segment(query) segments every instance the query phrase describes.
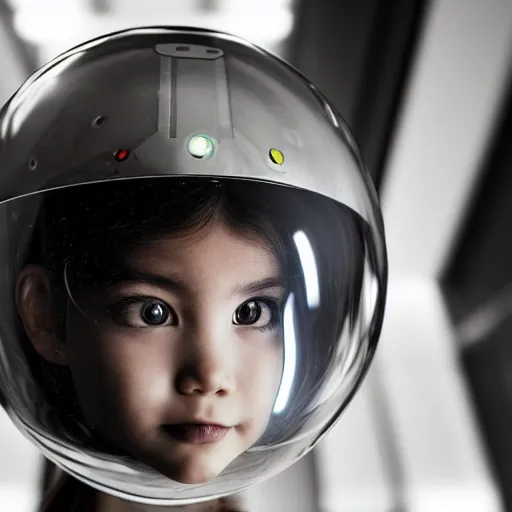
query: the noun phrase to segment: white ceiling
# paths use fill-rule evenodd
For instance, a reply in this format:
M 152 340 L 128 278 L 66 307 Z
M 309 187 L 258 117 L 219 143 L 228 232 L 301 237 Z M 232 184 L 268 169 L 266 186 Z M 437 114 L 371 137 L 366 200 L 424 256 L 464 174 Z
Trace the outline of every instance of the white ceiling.
M 9 0 L 15 12 L 14 20 L 16 29 L 22 38 L 37 45 L 40 50 L 40 61 L 45 62 L 71 47 L 89 39 L 111 32 L 137 26 L 166 25 L 175 25 L 201 27 L 225 31 L 243 37 L 276 53 L 281 53 L 281 44 L 290 33 L 293 25 L 293 0 L 143 0 L 53 0 Z

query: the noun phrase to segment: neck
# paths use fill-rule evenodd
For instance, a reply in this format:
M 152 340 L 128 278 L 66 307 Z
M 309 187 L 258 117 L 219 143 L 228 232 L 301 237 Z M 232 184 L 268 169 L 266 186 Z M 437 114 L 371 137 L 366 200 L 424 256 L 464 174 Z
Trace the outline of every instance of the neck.
M 126 501 L 120 499 L 106 494 L 99 493 L 97 496 L 97 508 L 96 512 L 245 512 L 246 508 L 242 508 L 241 500 L 236 497 L 230 497 L 202 503 L 180 506 L 172 506 L 166 507 L 145 505 L 143 504 Z

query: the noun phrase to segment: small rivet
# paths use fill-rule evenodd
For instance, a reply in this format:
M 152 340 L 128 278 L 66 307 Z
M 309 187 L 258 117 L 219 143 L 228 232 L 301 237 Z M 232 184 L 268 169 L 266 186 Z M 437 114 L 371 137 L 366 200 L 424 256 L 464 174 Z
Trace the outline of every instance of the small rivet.
M 102 116 L 97 116 L 96 118 L 91 121 L 91 126 L 96 129 L 97 129 L 101 128 L 106 120 L 106 116 L 100 115 Z

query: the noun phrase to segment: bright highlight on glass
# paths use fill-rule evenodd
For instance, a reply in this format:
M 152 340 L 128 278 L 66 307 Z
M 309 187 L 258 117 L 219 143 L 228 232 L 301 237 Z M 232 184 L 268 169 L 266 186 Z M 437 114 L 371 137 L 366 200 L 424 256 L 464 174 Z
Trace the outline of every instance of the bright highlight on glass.
M 284 367 L 279 390 L 276 400 L 274 404 L 273 413 L 278 414 L 284 410 L 288 402 L 295 374 L 297 357 L 296 354 L 296 338 L 294 322 L 294 297 L 291 293 L 285 305 L 283 318 L 284 356 Z
M 303 231 L 297 231 L 293 237 L 299 254 L 305 282 L 306 291 L 308 306 L 311 308 L 318 308 L 320 301 L 320 296 L 318 276 L 317 266 L 312 247 L 306 235 Z

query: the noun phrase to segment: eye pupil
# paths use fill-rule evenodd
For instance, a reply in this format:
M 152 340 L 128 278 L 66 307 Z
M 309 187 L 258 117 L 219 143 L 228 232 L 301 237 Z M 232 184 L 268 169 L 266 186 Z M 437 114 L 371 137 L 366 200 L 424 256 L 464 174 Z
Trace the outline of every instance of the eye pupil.
M 245 325 L 249 325 L 253 324 L 258 321 L 261 316 L 262 311 L 260 303 L 255 301 L 250 301 L 243 304 L 237 309 L 236 314 L 236 323 Z
M 157 302 L 152 302 L 145 305 L 142 310 L 142 317 L 145 323 L 152 325 L 159 325 L 166 322 L 169 316 L 169 312 L 167 308 L 162 304 Z

